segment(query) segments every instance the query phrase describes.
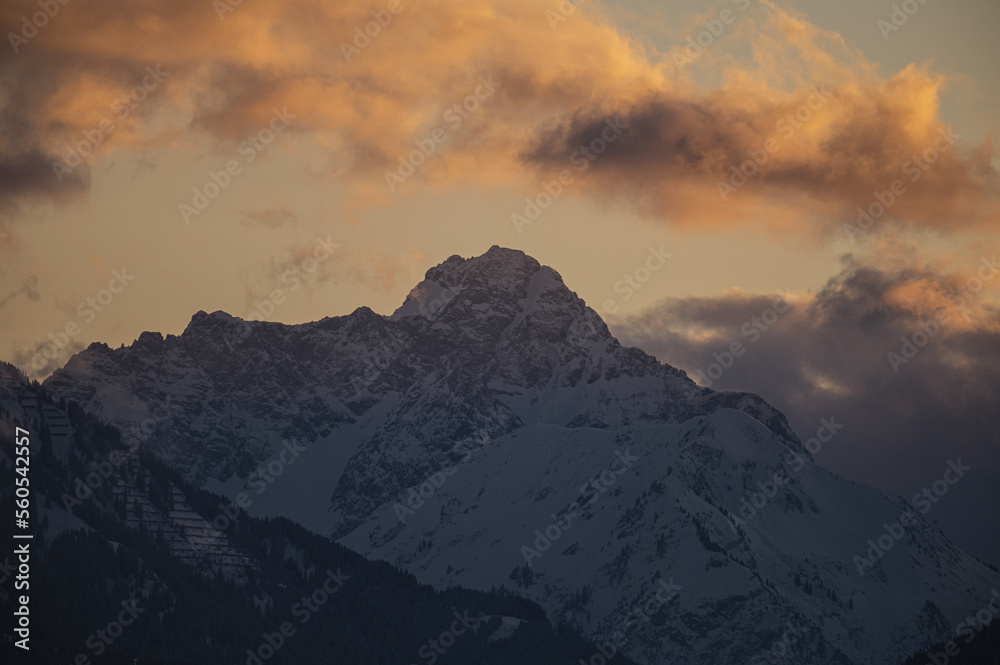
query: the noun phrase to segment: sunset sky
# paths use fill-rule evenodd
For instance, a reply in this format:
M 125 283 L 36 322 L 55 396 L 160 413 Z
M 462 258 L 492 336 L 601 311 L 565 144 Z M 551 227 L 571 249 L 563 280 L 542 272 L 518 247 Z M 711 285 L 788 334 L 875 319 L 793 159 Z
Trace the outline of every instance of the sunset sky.
M 0 355 L 41 380 L 91 341 L 128 345 L 146 329 L 179 335 L 198 309 L 294 324 L 349 313 L 362 304 L 389 315 L 429 268 L 451 255 L 477 256 L 494 244 L 521 249 L 555 270 L 622 338 L 695 375 L 738 340 L 746 349 L 711 387 L 756 391 L 789 414 L 804 439 L 824 416 L 845 421 L 843 444 L 818 457 L 837 472 L 896 491 L 930 479 L 958 454 L 981 470 L 1000 471 L 1000 265 L 1000 160 L 994 144 L 1000 124 L 1000 5 L 995 0 L 878 2 L 583 0 L 577 3 L 520 0 L 136 1 L 50 1 L 1 4 L 0 77 Z M 792 306 L 769 324 L 754 324 L 780 295 Z M 645 269 L 651 251 L 670 254 L 657 271 Z M 892 361 L 922 331 L 915 357 Z

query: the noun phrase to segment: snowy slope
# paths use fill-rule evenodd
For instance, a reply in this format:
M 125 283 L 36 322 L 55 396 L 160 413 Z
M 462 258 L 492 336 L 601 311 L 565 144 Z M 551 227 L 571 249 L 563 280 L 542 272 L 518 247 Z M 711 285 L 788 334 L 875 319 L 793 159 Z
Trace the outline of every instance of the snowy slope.
M 816 467 L 781 413 L 753 394 L 719 393 L 696 386 L 684 373 L 614 339 L 598 315 L 565 286 L 557 273 L 520 252 L 496 247 L 474 259 L 451 258 L 431 270 L 391 317 L 366 310 L 299 326 L 242 321 L 223 313 L 198 313 L 180 337 L 145 333 L 128 349 L 91 345 L 45 382 L 48 389 L 104 415 L 125 429 L 140 427 L 141 440 L 193 480 L 230 496 L 249 492 L 252 513 L 289 516 L 372 557 L 385 558 L 438 585 L 461 584 L 485 589 L 503 584 L 541 603 L 552 615 L 619 644 L 641 663 L 733 663 L 790 662 L 883 663 L 901 659 L 921 646 L 950 635 L 964 616 L 982 606 L 1000 576 L 974 561 L 919 518 L 862 577 L 855 561 L 906 506 Z M 252 481 L 294 439 L 305 449 L 258 493 Z M 750 518 L 740 512 L 780 468 L 789 479 Z
M 564 428 L 540 424 L 527 426 L 480 448 L 413 511 L 403 495 L 397 505 L 386 504 L 362 526 L 340 540 L 351 548 L 397 563 L 429 582 L 488 588 L 502 584 L 542 603 L 553 615 L 582 625 L 592 634 L 608 638 L 662 577 L 681 587 L 674 600 L 663 607 L 663 625 L 639 624 L 627 633 L 631 655 L 641 662 L 754 662 L 754 656 L 764 659 L 785 632 L 799 630 L 811 636 L 791 648 L 792 662 L 821 657 L 820 662 L 886 663 L 898 660 L 933 631 L 946 632 L 997 584 L 997 576 L 951 545 L 923 521 L 909 531 L 904 542 L 890 550 L 878 569 L 859 575 L 851 557 L 866 550 L 866 541 L 881 534 L 883 523 L 899 520 L 899 507 L 869 487 L 853 484 L 805 461 L 802 466 L 785 464 L 784 444 L 759 423 L 739 411 L 723 409 L 678 425 L 643 425 L 627 429 Z M 752 519 L 738 521 L 741 499 L 782 466 L 794 480 Z M 637 459 L 600 492 L 581 492 L 581 486 L 622 468 L 619 451 Z M 579 607 L 573 599 L 586 585 L 591 599 Z M 581 507 L 579 517 L 567 519 L 566 508 L 575 503 Z M 811 584 L 811 595 L 795 584 L 796 577 Z

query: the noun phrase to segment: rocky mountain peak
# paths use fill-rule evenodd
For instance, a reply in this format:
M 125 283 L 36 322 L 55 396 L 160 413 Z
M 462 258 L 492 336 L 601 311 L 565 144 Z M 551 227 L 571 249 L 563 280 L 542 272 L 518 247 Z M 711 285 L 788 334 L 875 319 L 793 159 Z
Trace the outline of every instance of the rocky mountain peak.
M 460 309 L 467 315 L 468 309 L 513 314 L 524 303 L 544 291 L 550 291 L 555 300 L 566 302 L 578 299 L 565 285 L 558 273 L 519 250 L 504 248 L 495 245 L 482 255 L 468 259 L 455 255 L 427 271 L 424 280 L 417 284 L 391 318 L 396 319 L 416 315 L 435 319 L 445 308 Z M 452 305 L 453 301 L 461 305 Z

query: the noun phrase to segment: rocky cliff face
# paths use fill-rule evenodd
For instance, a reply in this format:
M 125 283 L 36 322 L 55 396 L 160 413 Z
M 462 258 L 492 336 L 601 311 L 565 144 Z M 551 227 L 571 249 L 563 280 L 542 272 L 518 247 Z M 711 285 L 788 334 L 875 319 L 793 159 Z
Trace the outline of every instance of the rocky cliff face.
M 781 413 L 755 395 L 716 392 L 696 386 L 684 373 L 614 339 L 599 316 L 563 284 L 559 274 L 520 252 L 495 247 L 476 259 L 450 258 L 428 272 L 395 313 L 385 318 L 363 307 L 349 315 L 295 326 L 243 321 L 223 313 L 197 313 L 180 337 L 145 333 L 132 346 L 116 350 L 94 344 L 45 381 L 46 388 L 111 420 L 196 483 L 232 494 L 248 490 L 250 478 L 279 452 L 283 441 L 294 439 L 307 449 L 255 498 L 251 512 L 289 516 L 372 557 L 385 558 L 414 572 L 423 581 L 486 588 L 504 585 L 540 602 L 553 617 L 571 622 L 644 663 L 774 662 L 778 648 L 793 662 L 883 663 L 900 660 L 922 644 L 944 636 L 1000 582 L 998 576 L 968 557 L 918 518 L 863 577 L 853 561 L 908 507 L 816 467 Z M 672 584 L 667 600 L 653 604 L 650 594 Z M 817 423 L 826 437 L 838 435 L 838 425 Z

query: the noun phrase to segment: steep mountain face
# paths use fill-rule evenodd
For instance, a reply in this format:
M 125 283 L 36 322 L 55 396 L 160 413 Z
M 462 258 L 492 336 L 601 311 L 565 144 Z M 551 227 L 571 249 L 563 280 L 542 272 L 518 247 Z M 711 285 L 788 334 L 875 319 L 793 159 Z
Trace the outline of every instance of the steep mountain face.
M 250 494 L 250 513 L 286 516 L 366 554 L 408 568 L 423 582 L 488 589 L 503 584 L 538 602 L 551 614 L 645 663 L 745 663 L 789 661 L 871 664 L 897 661 L 933 640 L 947 637 L 964 614 L 981 606 L 1000 577 L 953 546 L 919 516 L 909 520 L 871 566 L 857 561 L 910 507 L 818 468 L 782 415 L 755 395 L 716 392 L 696 386 L 685 374 L 615 340 L 597 314 L 565 286 L 557 273 L 519 252 L 495 247 L 475 259 L 452 258 L 430 270 L 391 317 L 362 308 L 349 315 L 296 326 L 242 321 L 221 313 L 197 314 L 180 337 L 145 333 L 131 347 L 113 350 L 94 344 L 45 381 L 49 391 L 80 403 L 131 433 L 191 482 L 233 497 Z M 833 419 L 817 425 L 817 442 L 837 437 L 841 426 Z M 290 439 L 304 450 L 292 462 L 276 464 Z
M 571 630 L 553 628 L 541 607 L 512 594 L 474 591 L 455 587 L 442 592 L 417 583 L 412 575 L 382 562 L 374 562 L 284 519 L 264 520 L 249 517 L 238 508 L 219 511 L 220 497 L 192 488 L 160 462 L 124 443 L 122 433 L 72 404 L 64 405 L 17 373 L 12 366 L 0 362 L 0 500 L 13 506 L 15 489 L 14 434 L 29 441 L 31 506 L 27 511 L 31 540 L 13 540 L 29 546 L 30 586 L 0 584 L 0 606 L 17 608 L 20 594 L 30 594 L 30 633 L 20 635 L 28 652 L 7 640 L 0 640 L 0 662 L 41 664 L 146 663 L 185 665 L 196 663 L 296 664 L 426 662 L 429 655 L 440 665 L 481 662 L 509 665 L 572 665 L 598 650 Z M 21 554 L 8 553 L 0 563 L 0 578 L 23 577 L 17 567 Z M 12 510 L 0 520 L 0 535 L 12 543 Z M 629 665 L 631 661 L 619 656 L 612 665 Z

